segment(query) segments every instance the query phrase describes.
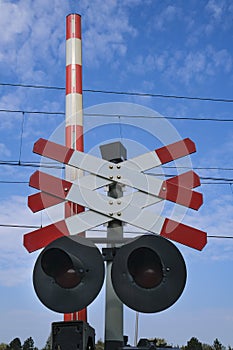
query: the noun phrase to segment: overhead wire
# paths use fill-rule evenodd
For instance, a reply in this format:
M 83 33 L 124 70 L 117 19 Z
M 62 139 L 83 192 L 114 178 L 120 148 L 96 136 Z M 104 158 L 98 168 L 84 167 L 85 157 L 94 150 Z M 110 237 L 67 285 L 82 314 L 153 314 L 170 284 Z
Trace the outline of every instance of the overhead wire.
M 0 165 L 19 166 L 40 167 L 49 168 L 62 169 L 66 168 L 64 166 L 54 165 L 59 163 L 55 162 L 42 162 L 42 163 L 38 161 L 21 161 L 19 165 L 18 161 L 10 160 L 0 160 Z M 163 168 L 168 169 L 184 169 L 189 170 L 187 169 L 196 170 L 207 170 L 226 171 L 233 171 L 233 167 L 198 167 L 192 166 L 194 167 L 180 166 L 163 166 Z M 155 175 L 152 172 L 151 175 Z M 176 175 L 171 175 L 174 176 Z
M 10 224 L 0 224 L 0 227 L 11 228 L 25 228 L 25 229 L 29 228 L 36 229 L 43 228 L 43 226 L 35 225 L 28 225 Z M 226 239 L 233 239 L 233 236 L 229 236 L 211 235 L 207 235 L 207 238 L 211 238 Z M 92 229 L 87 231 L 94 232 L 101 232 L 106 233 L 106 231 L 102 230 Z M 124 233 L 133 234 L 140 234 L 140 232 L 126 231 L 124 231 Z
M 132 118 L 151 119 L 160 119 L 179 120 L 183 120 L 202 121 L 207 121 L 226 122 L 232 122 L 233 118 L 229 118 L 209 117 L 199 117 L 171 116 L 166 116 L 157 114 L 155 115 L 136 115 L 116 114 L 107 114 L 101 113 L 103 114 L 91 113 L 84 113 L 84 116 L 95 117 L 111 117 L 120 118 L 118 117 L 127 118 Z
M 15 161 L 4 161 L 0 160 L 0 165 L 9 166 L 29 167 L 42 168 L 60 169 L 65 169 L 65 166 L 55 165 L 52 164 L 54 163 L 48 164 L 44 163 L 44 164 L 39 162 L 35 162 Z
M 0 165 L 9 166 L 30 167 L 38 168 L 59 169 L 63 170 L 66 167 L 63 165 L 55 165 L 58 163 L 52 163 L 54 162 L 48 163 L 33 162 L 17 161 L 6 161 L 0 160 Z M 205 181 L 210 180 L 217 182 L 217 184 L 232 184 L 233 182 L 233 177 L 231 178 L 225 177 L 203 176 L 199 176 L 199 178 L 205 182 L 202 182 L 202 184 L 214 184 L 210 182 Z M 165 169 L 184 169 L 201 170 L 199 169 L 206 170 L 228 171 L 233 171 L 233 168 L 213 167 L 184 167 L 176 166 L 178 167 L 168 166 L 164 166 Z M 173 177 L 177 175 L 178 174 L 174 174 L 154 173 L 149 172 L 146 174 L 153 176 Z M 3 179 L 0 183 L 4 183 Z M 14 182 L 8 182 L 11 183 L 16 183 Z
M 34 111 L 20 110 L 4 109 L 0 109 L 0 112 L 9 113 L 17 113 L 36 114 L 53 115 L 65 115 L 65 112 L 57 112 L 41 111 Z
M 202 101 L 221 102 L 228 103 L 232 103 L 233 99 L 220 98 L 202 97 L 197 97 L 199 96 L 194 97 L 190 96 L 172 95 L 163 94 L 147 93 L 136 92 L 116 91 L 101 90 L 87 89 L 82 90 L 85 92 L 98 93 L 106 94 L 125 95 L 131 96 L 150 97 L 164 98 L 175 99 L 196 100 Z
M 223 98 L 206 97 L 194 96 L 189 96 L 170 94 L 164 94 L 148 93 L 132 91 L 115 91 L 111 90 L 95 89 L 83 89 L 83 92 L 92 93 L 110 94 L 121 95 L 139 96 L 142 97 L 150 97 L 180 99 L 192 100 L 207 101 L 214 102 L 233 103 L 233 99 Z M 23 87 L 24 88 L 47 89 L 54 90 L 65 90 L 65 87 L 53 86 L 40 85 L 32 84 L 7 83 L 0 83 L 0 86 Z
M 152 115 L 137 115 L 115 114 L 108 114 L 86 113 L 84 111 L 83 115 L 85 116 L 94 117 L 102 117 L 123 118 L 131 118 L 152 119 L 159 119 L 178 120 L 199 121 L 204 121 L 223 122 L 233 122 L 233 118 L 208 117 L 196 117 L 174 116 Z M 41 111 L 21 110 L 15 109 L 17 110 L 9 109 L 0 109 L 1 114 L 2 113 L 22 113 L 27 114 L 48 115 L 59 115 L 64 116 L 66 112 L 54 111 Z
M 229 171 L 233 171 L 233 168 L 229 167 L 230 168 L 226 167 L 199 167 L 201 166 L 195 167 L 194 165 L 194 167 L 178 166 L 163 166 L 163 168 L 172 169 L 185 169 L 202 170 L 220 170 Z
M 233 236 L 229 236 L 213 235 L 207 235 L 207 238 L 226 238 L 233 239 Z M 131 234 L 144 234 L 144 232 L 136 231 L 134 231 L 124 230 L 124 233 Z M 100 232 L 98 233 L 103 232 L 103 233 L 107 232 L 101 229 L 92 229 L 88 231 L 93 232 Z
M 37 228 L 35 229 L 39 228 L 43 228 L 41 226 L 31 225 L 26 225 L 10 224 L 0 224 L 0 227 L 13 228 Z
M 227 178 L 209 177 L 205 177 L 199 176 L 200 180 L 212 180 L 212 182 L 201 182 L 201 185 L 213 184 L 218 185 L 220 184 L 225 185 L 233 185 L 233 178 Z M 164 177 L 167 178 L 171 178 L 176 176 L 178 175 L 170 174 L 163 174 L 147 173 L 147 175 Z M 15 183 L 13 184 L 22 183 L 28 183 L 28 181 L 18 181 L 4 180 L 0 180 L 0 183 Z M 64 169 L 61 167 L 57 169 Z M 51 167 L 54 168 L 56 167 Z M 20 166 L 22 166 L 21 164 Z
M 10 181 L 0 180 L 0 184 L 29 184 L 29 182 L 27 181 L 12 181 L 8 180 Z

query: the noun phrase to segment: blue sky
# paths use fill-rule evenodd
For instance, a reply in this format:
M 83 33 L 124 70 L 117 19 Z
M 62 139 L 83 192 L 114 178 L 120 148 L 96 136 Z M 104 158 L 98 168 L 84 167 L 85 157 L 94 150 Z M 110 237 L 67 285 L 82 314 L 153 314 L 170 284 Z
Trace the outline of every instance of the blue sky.
M 154 94 L 232 99 L 233 75 L 233 5 L 231 0 L 190 0 L 186 1 L 128 0 L 89 1 L 27 0 L 9 1 L 1 0 L 0 8 L 0 110 L 25 111 L 16 113 L 0 112 L 0 162 L 37 162 L 41 159 L 32 153 L 33 144 L 39 137 L 62 139 L 64 128 L 64 114 L 47 115 L 27 113 L 31 111 L 64 112 L 65 104 L 65 91 L 6 86 L 2 83 L 65 87 L 65 18 L 70 12 L 82 14 L 83 48 L 83 89 L 149 93 Z M 208 101 L 123 95 L 84 92 L 83 100 L 86 113 L 117 113 L 132 115 L 154 116 L 158 113 L 168 119 L 84 116 L 85 150 L 99 156 L 98 147 L 103 141 L 120 139 L 127 147 L 129 158 L 181 138 L 189 137 L 196 143 L 197 153 L 191 156 L 192 165 L 201 177 L 215 178 L 211 180 L 202 180 L 203 205 L 198 212 L 186 211 L 167 205 L 160 209 L 170 217 L 181 218 L 183 222 L 206 231 L 209 235 L 232 236 L 233 188 L 227 180 L 216 181 L 216 178 L 233 179 L 233 164 L 232 148 L 233 144 L 232 122 L 192 120 L 196 118 L 232 119 L 233 103 Z M 184 345 L 193 335 L 205 343 L 212 344 L 216 337 L 226 346 L 233 345 L 233 308 L 232 293 L 233 239 L 209 238 L 208 244 L 201 253 L 177 244 L 187 264 L 188 278 L 184 293 L 175 305 L 161 313 L 149 315 L 139 314 L 139 337 L 162 337 L 172 344 Z M 51 322 L 62 320 L 62 316 L 46 309 L 37 299 L 32 286 L 32 271 L 38 252 L 30 254 L 23 247 L 22 236 L 31 229 L 6 227 L 0 226 L 0 293 L 1 297 L 0 342 L 9 342 L 18 335 L 22 341 L 31 335 L 39 348 L 44 345 L 49 334 Z M 36 169 L 32 167 L 0 164 L 0 225 L 40 225 L 59 217 L 62 213 L 55 208 L 47 214 L 32 214 L 27 207 L 27 196 L 34 191 L 27 184 L 29 177 Z M 103 338 L 104 302 L 104 289 L 88 309 L 89 321 L 96 330 L 96 339 Z M 125 334 L 129 334 L 131 345 L 134 338 L 135 312 L 125 307 Z M 189 158 L 170 165 L 188 167 L 191 163 Z M 146 138 L 138 127 L 155 136 Z M 174 173 L 182 169 L 173 169 L 163 171 Z M 129 134 L 128 123 L 134 130 Z M 5 181 L 24 182 L 10 184 Z M 171 117 L 188 119 L 170 119 Z

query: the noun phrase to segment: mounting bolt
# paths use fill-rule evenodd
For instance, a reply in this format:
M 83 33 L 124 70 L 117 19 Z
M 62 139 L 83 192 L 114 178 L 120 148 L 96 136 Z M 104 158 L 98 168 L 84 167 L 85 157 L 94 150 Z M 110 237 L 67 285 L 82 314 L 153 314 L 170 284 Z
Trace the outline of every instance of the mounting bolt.
M 68 192 L 68 188 L 64 188 L 64 191 L 67 192 Z
M 113 216 L 113 213 L 109 213 L 109 216 Z
M 121 216 L 121 212 L 119 212 L 118 211 L 117 216 Z
M 118 199 L 117 204 L 120 205 L 121 203 L 120 199 L 119 201 Z
M 117 169 L 120 169 L 122 167 L 119 165 L 117 165 Z
M 121 179 L 121 175 L 117 175 L 117 179 Z
M 108 204 L 113 205 L 113 201 L 112 200 L 108 202 L 110 203 Z
M 109 165 L 109 169 L 113 169 L 113 165 Z
M 165 191 L 166 191 L 166 187 L 163 187 L 162 190 Z
M 113 179 L 113 176 L 111 175 L 110 174 L 109 179 Z

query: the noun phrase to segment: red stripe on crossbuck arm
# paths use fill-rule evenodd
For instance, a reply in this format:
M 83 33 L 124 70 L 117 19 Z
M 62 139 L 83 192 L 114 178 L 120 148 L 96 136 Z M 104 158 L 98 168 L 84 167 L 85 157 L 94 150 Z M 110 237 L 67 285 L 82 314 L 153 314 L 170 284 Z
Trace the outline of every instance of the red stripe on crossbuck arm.
M 34 213 L 42 210 L 61 203 L 63 202 L 63 199 L 53 196 L 43 192 L 41 192 L 28 196 L 28 206 Z
M 207 236 L 206 232 L 197 229 L 175 221 L 166 218 L 161 231 L 160 235 L 164 237 L 185 245 L 196 249 L 198 250 L 202 250 L 207 243 Z
M 65 146 L 58 144 L 52 142 L 42 138 L 40 138 L 34 145 L 33 152 L 40 155 L 56 160 L 62 163 L 68 163 L 74 151 L 74 150 Z
M 175 159 L 178 159 L 192 153 L 196 152 L 196 150 L 194 142 L 188 138 L 185 139 L 166 146 L 160 148 L 155 151 L 161 162 L 161 164 L 164 164 L 169 162 Z
M 161 198 L 166 199 L 173 202 L 187 207 L 196 210 L 198 210 L 203 203 L 203 197 L 201 193 L 193 191 L 188 188 L 182 187 L 172 183 L 168 181 L 164 181 L 161 187 L 160 191 L 158 195 Z
M 193 188 L 197 187 L 201 185 L 199 176 L 193 171 L 191 170 L 189 171 L 184 173 L 173 177 L 167 180 L 166 179 L 166 183 L 172 183 L 177 185 L 178 186 L 189 188 Z
M 48 193 L 64 200 L 68 194 L 72 184 L 71 182 L 61 179 L 55 177 L 46 173 L 40 172 L 41 171 L 36 171 L 36 172 L 32 174 L 30 178 L 29 185 L 34 188 L 42 190 L 44 192 Z
M 52 224 L 43 228 L 34 231 L 26 234 L 24 236 L 24 245 L 26 249 L 30 252 L 36 251 L 37 250 L 43 248 L 56 239 L 63 236 L 67 236 L 69 235 L 69 231 L 64 220 L 60 221 L 55 224 Z

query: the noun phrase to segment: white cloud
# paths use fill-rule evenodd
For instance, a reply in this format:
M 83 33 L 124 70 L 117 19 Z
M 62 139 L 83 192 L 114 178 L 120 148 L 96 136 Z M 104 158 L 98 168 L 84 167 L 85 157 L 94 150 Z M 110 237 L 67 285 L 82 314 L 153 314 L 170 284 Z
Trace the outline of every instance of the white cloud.
M 23 283 L 31 277 L 31 265 L 34 258 L 33 254 L 30 255 L 23 246 L 23 234 L 30 230 L 28 229 L 15 228 L 5 227 L 0 227 L 1 240 L 0 241 L 0 257 L 1 261 L 0 268 L 0 285 L 7 286 L 14 286 Z M 38 216 L 31 214 L 26 204 L 27 197 L 12 196 L 7 200 L 0 202 L 0 224 L 31 225 L 38 225 Z
M 20 0 L 14 4 L 3 0 L 0 5 L 0 30 L 2 34 L 0 40 L 1 51 L 0 56 L 0 64 L 9 66 L 9 73 L 13 74 L 16 80 L 33 83 L 34 82 L 38 83 L 47 81 L 57 77 L 57 73 L 61 68 L 61 64 L 65 65 L 65 15 L 69 13 L 70 3 L 57 0 L 48 1 L 32 0 Z M 128 47 L 128 38 L 133 37 L 138 33 L 129 20 L 131 8 L 141 4 L 138 0 L 130 1 L 125 4 L 118 0 L 113 0 L 105 2 L 97 0 L 93 2 L 87 1 L 82 1 L 79 5 L 79 13 L 86 13 L 82 18 L 83 46 L 83 56 L 87 66 L 97 66 L 103 62 L 112 63 L 115 67 L 119 58 L 126 55 Z
M 177 60 L 170 60 L 171 64 L 169 68 L 169 62 L 165 70 L 165 74 L 169 77 L 173 76 L 177 78 L 182 82 L 187 84 L 195 82 L 204 82 L 207 77 L 216 76 L 221 73 L 229 73 L 232 69 L 232 58 L 230 53 L 226 50 L 217 50 L 213 47 L 209 45 L 206 49 L 202 50 L 194 51 L 185 51 L 181 52 L 181 57 Z
M 46 72 L 53 67 L 59 58 L 61 41 L 65 46 L 65 31 L 64 33 L 65 23 L 64 10 L 68 9 L 67 3 L 54 0 L 49 2 L 36 0 L 32 1 L 21 0 L 16 3 L 11 3 L 3 0 L 0 5 L 0 30 L 2 34 L 0 40 L 1 49 L 0 62 L 9 66 L 14 74 L 21 80 L 33 82 L 37 82 L 44 81 L 46 77 Z
M 206 9 L 211 15 L 215 20 L 220 20 L 222 16 L 224 11 L 223 10 L 225 1 L 221 1 L 209 0 L 206 6 Z
M 209 51 L 209 55 L 212 57 L 213 61 L 213 66 L 217 68 L 215 69 L 221 69 L 226 73 L 231 72 L 232 68 L 232 55 L 225 49 L 224 49 L 217 51 L 212 48 L 213 47 L 208 47 Z
M 10 151 L 4 143 L 0 143 L 0 157 L 5 157 L 3 156 L 7 157 L 10 156 L 11 152 Z
M 7 94 L 1 96 L 0 101 L 0 108 L 4 110 L 18 110 L 20 106 L 21 102 L 22 94 L 19 92 L 16 92 L 12 93 L 5 93 Z M 0 130 L 5 130 L 13 128 L 16 126 L 18 121 L 22 119 L 22 115 L 18 114 L 11 113 L 7 113 L 1 112 L 1 117 Z
M 27 3 L 22 1 L 18 4 L 9 2 L 4 0 L 2 0 L 0 4 L 0 22 L 1 38 L 1 42 L 9 45 L 14 44 L 17 39 L 21 34 L 25 35 L 29 35 L 29 20 L 31 13 L 30 6 L 27 6 Z
M 176 20 L 179 18 L 181 18 L 181 9 L 178 7 L 173 5 L 169 5 L 163 9 L 155 18 L 154 20 L 154 24 L 156 29 L 163 30 L 167 28 L 168 24 L 175 20 Z
M 213 46 L 209 45 L 204 50 L 177 50 L 169 54 L 166 50 L 160 53 L 136 56 L 132 62 L 127 66 L 127 70 L 132 73 L 139 74 L 155 73 L 157 72 L 161 73 L 163 77 L 170 81 L 174 81 L 184 83 L 188 85 L 193 82 L 202 83 L 209 77 L 216 76 L 223 73 L 227 74 L 232 72 L 232 68 L 233 62 L 231 53 L 225 49 L 216 50 Z
M 134 37 L 137 33 L 136 29 L 129 22 L 129 5 L 136 5 L 140 2 L 135 2 L 135 1 L 125 4 L 117 0 L 113 0 L 106 2 L 98 0 L 94 2 L 83 1 L 80 8 L 85 12 L 85 16 L 83 19 L 83 49 L 84 59 L 87 65 L 94 65 L 98 66 L 103 61 L 110 63 L 112 60 L 115 61 L 120 57 L 125 55 L 127 51 L 127 37 Z
M 200 175 L 205 177 L 209 176 L 222 177 L 227 177 L 231 178 L 232 177 L 232 173 L 231 171 L 222 173 L 221 168 L 231 168 L 231 166 L 233 158 L 231 151 L 233 147 L 233 136 L 229 134 L 224 140 L 221 140 L 218 147 L 213 147 L 210 152 L 200 155 L 199 160 L 197 166 L 205 168 L 207 166 L 213 167 L 213 166 L 217 164 L 218 165 L 215 169 L 211 170 L 211 174 L 210 175 L 210 170 L 207 169 L 199 170 Z
M 11 287 L 16 286 L 25 282 L 26 281 L 28 281 L 31 275 L 31 269 L 30 267 L 26 265 L 26 260 L 25 263 L 25 267 L 16 267 L 17 260 L 13 259 L 11 259 L 12 263 L 10 267 L 9 266 L 4 268 L 5 269 L 0 269 L 0 284 L 4 286 Z
M 232 1 L 226 0 L 217 1 L 215 0 L 209 0 L 205 7 L 205 10 L 207 14 L 209 19 L 207 24 L 204 28 L 204 32 L 208 35 L 213 33 L 221 28 L 221 30 L 228 30 L 232 28 L 233 10 Z

